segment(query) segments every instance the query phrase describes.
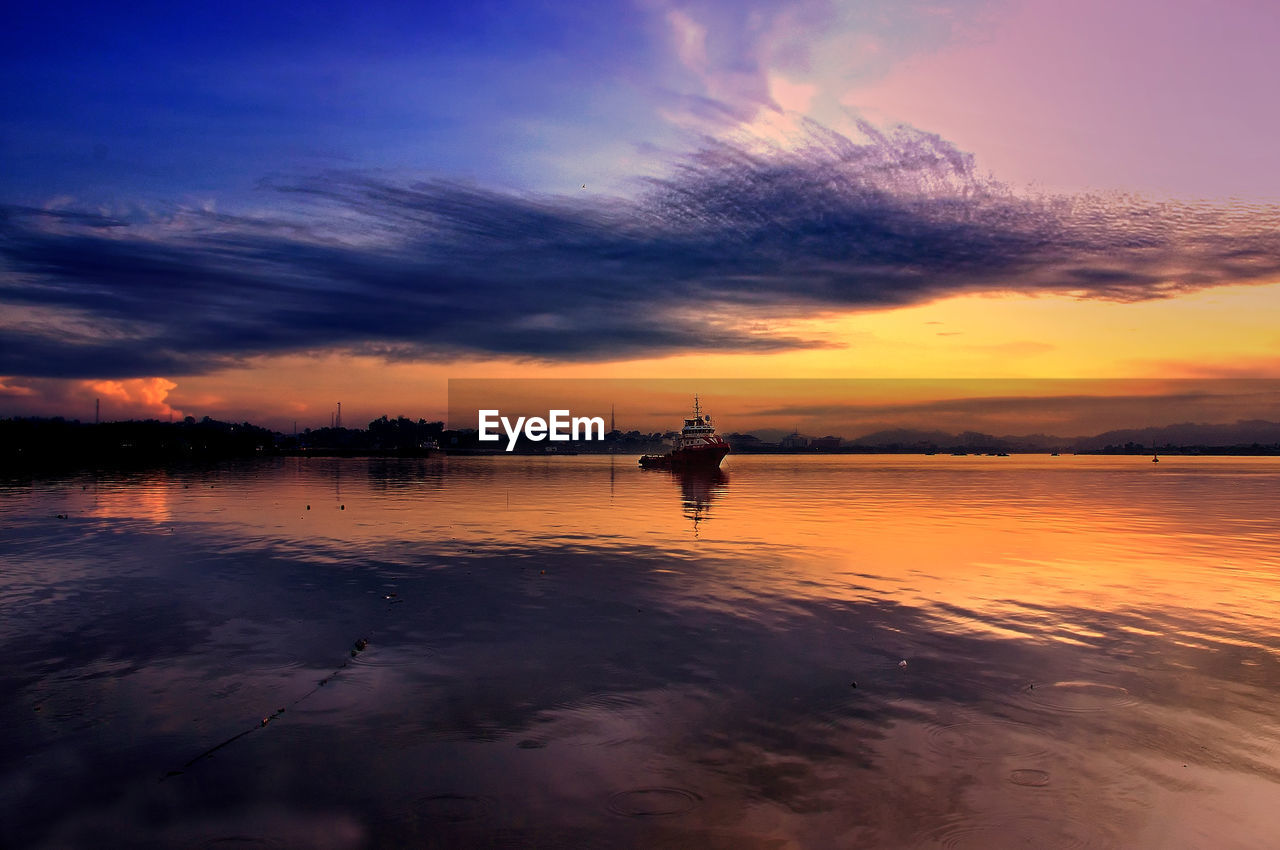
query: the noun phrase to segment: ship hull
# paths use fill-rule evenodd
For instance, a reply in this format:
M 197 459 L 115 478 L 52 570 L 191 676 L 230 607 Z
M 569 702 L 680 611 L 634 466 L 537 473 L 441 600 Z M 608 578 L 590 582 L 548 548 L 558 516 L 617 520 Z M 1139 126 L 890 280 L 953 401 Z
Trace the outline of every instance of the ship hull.
M 639 463 L 642 468 L 667 469 L 679 471 L 698 470 L 714 470 L 719 468 L 721 462 L 730 450 L 727 443 L 694 448 L 683 448 L 664 455 L 648 455 L 641 457 Z

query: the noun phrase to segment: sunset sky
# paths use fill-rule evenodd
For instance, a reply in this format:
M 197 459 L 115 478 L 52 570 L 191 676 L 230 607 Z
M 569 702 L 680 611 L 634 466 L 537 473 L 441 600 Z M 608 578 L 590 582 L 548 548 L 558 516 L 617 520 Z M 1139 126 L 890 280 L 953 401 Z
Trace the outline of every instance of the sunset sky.
M 29 4 L 8 10 L 0 42 L 0 415 L 58 415 L 91 420 L 97 398 L 106 418 L 197 415 L 289 428 L 326 425 L 338 400 L 349 425 L 385 414 L 444 419 L 449 378 L 1222 378 L 1280 376 L 1280 110 L 1275 107 L 1280 8 L 1270 2 L 911 2 L 339 3 L 323 0 L 291 9 L 263 3 Z M 1280 419 L 1273 400 L 1238 415 Z

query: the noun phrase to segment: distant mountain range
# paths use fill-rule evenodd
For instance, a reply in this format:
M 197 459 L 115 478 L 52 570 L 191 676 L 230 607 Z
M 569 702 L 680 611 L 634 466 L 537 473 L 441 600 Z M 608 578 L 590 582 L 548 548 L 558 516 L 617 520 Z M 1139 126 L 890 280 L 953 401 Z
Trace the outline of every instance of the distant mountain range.
M 1183 423 L 1160 427 L 1110 430 L 1093 436 L 1063 437 L 1044 434 L 1012 435 L 994 435 L 970 431 L 954 433 L 937 430 L 905 429 L 882 430 L 842 442 L 842 449 L 856 451 L 897 451 L 1042 452 L 1061 451 L 1098 452 L 1167 450 L 1176 449 L 1270 448 L 1280 451 L 1280 423 L 1263 420 L 1242 420 L 1229 424 Z M 775 432 L 753 432 L 762 440 Z
M 1095 450 L 1104 448 L 1108 445 L 1120 445 L 1131 442 L 1144 445 L 1223 446 L 1280 445 L 1280 423 L 1261 420 L 1242 420 L 1232 424 L 1209 424 L 1185 423 L 1156 428 L 1112 430 L 1095 436 L 1074 441 L 1076 446 L 1083 450 Z
M 968 430 L 957 434 L 938 430 L 892 429 L 875 432 L 849 441 L 847 445 L 864 448 L 899 446 L 906 448 L 962 449 L 973 451 L 1060 451 L 1070 447 L 1076 442 L 1071 439 L 1042 434 L 997 436 Z

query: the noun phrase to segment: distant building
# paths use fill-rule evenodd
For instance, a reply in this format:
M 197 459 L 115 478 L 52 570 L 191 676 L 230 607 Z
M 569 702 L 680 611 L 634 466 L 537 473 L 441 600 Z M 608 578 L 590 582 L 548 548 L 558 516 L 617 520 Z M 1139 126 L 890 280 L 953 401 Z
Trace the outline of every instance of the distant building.
M 807 448 L 809 445 L 809 438 L 800 435 L 797 431 L 782 438 L 779 444 L 781 449 L 788 450 L 798 450 Z
M 842 441 L 841 437 L 835 436 L 823 436 L 825 437 L 816 438 L 809 442 L 809 448 L 816 451 L 833 451 L 839 449 Z

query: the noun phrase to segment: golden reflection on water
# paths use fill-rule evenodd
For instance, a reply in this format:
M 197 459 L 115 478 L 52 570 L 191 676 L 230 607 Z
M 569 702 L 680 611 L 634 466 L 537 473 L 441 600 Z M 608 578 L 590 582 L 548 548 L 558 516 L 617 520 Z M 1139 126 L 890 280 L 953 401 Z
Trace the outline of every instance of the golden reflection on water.
M 160 472 L 124 486 L 117 482 L 104 485 L 97 481 L 83 485 L 88 503 L 84 510 L 85 514 L 96 518 L 113 519 L 138 519 L 158 523 L 168 522 L 171 518 L 172 487 L 168 477 Z
M 731 456 L 715 476 L 684 476 L 638 469 L 631 457 L 581 456 L 554 458 L 450 458 L 411 462 L 347 460 L 283 460 L 271 474 L 239 478 L 230 473 L 181 481 L 103 482 L 70 497 L 66 509 L 104 518 L 213 524 L 231 537 L 337 547 L 354 558 L 416 543 L 444 545 L 464 540 L 470 549 L 528 544 L 642 547 L 682 560 L 698 556 L 733 560 L 733 577 L 704 566 L 701 577 L 712 591 L 730 581 L 739 591 L 821 598 L 885 598 L 925 607 L 939 601 L 978 611 L 1030 604 L 1114 610 L 1169 607 L 1201 609 L 1257 632 L 1256 617 L 1269 624 L 1280 601 L 1275 517 L 1280 495 L 1280 458 L 1169 458 L 1155 467 L 1145 457 Z M 981 620 L 965 620 L 963 626 L 983 629 Z
M 237 546 L 275 540 L 286 546 L 328 549 L 338 559 L 392 558 L 407 545 L 462 546 L 462 554 L 523 545 L 650 551 L 669 558 L 675 597 L 881 600 L 931 611 L 940 628 L 1079 644 L 1101 635 L 1072 612 L 1142 612 L 1118 628 L 1160 634 L 1167 611 L 1203 611 L 1204 629 L 1217 639 L 1271 648 L 1280 602 L 1280 554 L 1274 521 L 1280 490 L 1280 458 L 1167 458 L 1158 466 L 1145 457 L 738 456 L 710 476 L 640 470 L 630 456 L 448 458 L 413 461 L 284 459 L 266 474 L 234 471 L 179 477 L 166 474 L 94 482 L 67 494 L 66 510 L 104 519 L 212 525 Z

